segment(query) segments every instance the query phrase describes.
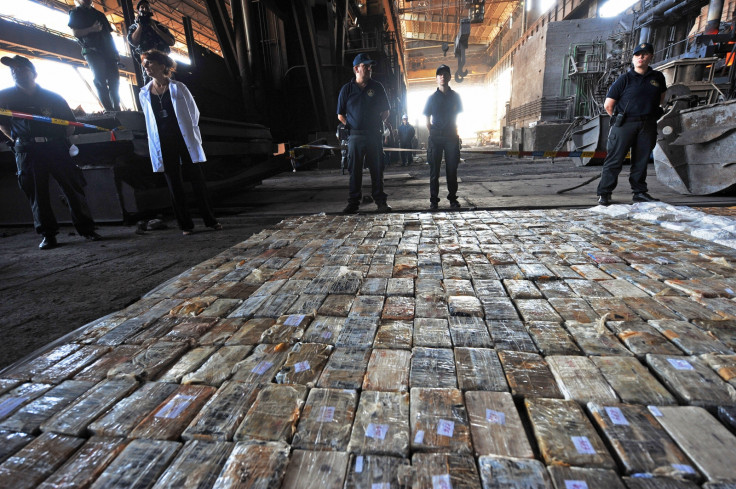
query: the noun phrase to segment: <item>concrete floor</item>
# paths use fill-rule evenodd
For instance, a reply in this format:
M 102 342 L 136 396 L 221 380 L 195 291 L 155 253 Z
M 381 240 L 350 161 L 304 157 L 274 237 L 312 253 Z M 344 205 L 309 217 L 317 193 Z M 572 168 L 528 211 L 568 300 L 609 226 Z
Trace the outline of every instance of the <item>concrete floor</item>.
M 600 168 L 578 168 L 568 161 L 537 162 L 475 157 L 460 167 L 462 213 L 426 213 L 428 167 L 388 168 L 385 185 L 394 214 L 377 215 L 371 203 L 358 217 L 337 216 L 345 203 L 348 177 L 333 169 L 282 175 L 224 201 L 220 214 L 227 231 L 183 237 L 173 228 L 137 236 L 130 227 L 104 226 L 100 231 L 108 240 L 87 244 L 70 235 L 59 250 L 39 252 L 33 233 L 5 230 L 3 322 L 5 339 L 53 328 L 42 344 L 69 335 L 0 374 L 0 486 L 18 487 L 97 480 L 94 487 L 130 487 L 133 479 L 174 487 L 209 487 L 220 474 L 219 487 L 239 487 L 236 474 L 261 473 L 272 487 L 310 487 L 305 481 L 328 487 L 367 487 L 413 480 L 413 487 L 437 487 L 449 479 L 454 487 L 495 487 L 491 475 L 509 455 L 535 461 L 512 470 L 517 481 L 539 478 L 532 487 L 566 487 L 566 480 L 585 481 L 588 487 L 645 487 L 623 476 L 641 471 L 685 477 L 689 484 L 658 480 L 648 487 L 693 487 L 716 479 L 736 483 L 736 441 L 727 417 L 736 403 L 736 391 L 697 355 L 716 352 L 726 368 L 734 368 L 731 297 L 695 298 L 709 281 L 732 281 L 736 252 L 645 223 L 607 220 L 583 210 L 594 204 L 595 183 L 562 195 L 554 193 L 596 175 Z M 614 406 L 625 401 L 624 412 L 651 404 L 664 407 L 655 443 L 674 443 L 679 449 L 644 463 L 634 445 L 618 445 L 590 402 Z M 263 369 L 274 379 L 304 387 L 277 393 L 295 405 L 288 426 L 261 449 L 245 442 L 245 421 L 271 427 L 258 409 L 247 410 L 265 386 L 248 373 Z M 550 402 L 594 446 L 581 448 L 558 441 L 571 433 L 556 432 L 536 394 L 513 375 L 513 352 L 533 353 L 547 367 L 531 381 L 546 397 L 570 399 Z M 695 366 L 711 387 L 703 390 L 634 344 L 607 320 L 676 320 L 671 325 L 648 324 L 661 351 Z M 650 176 L 650 192 L 670 203 L 694 206 L 734 205 L 731 197 L 703 198 L 674 195 Z M 368 397 L 373 390 L 406 397 L 406 410 L 397 418 L 388 407 L 378 408 Z M 399 432 L 381 448 L 365 442 L 370 424 Z M 600 365 L 607 358 L 628 360 L 648 378 L 626 380 L 625 370 Z M 115 405 L 126 410 L 126 426 L 93 422 Z M 685 415 L 697 421 L 706 442 L 672 427 Z M 8 364 L 42 345 L 29 337 L 5 356 Z M 514 428 L 499 434 L 491 429 L 486 409 L 502 414 Z M 387 349 L 405 364 L 366 363 Z M 310 345 L 278 347 L 272 363 L 256 354 L 283 342 Z M 688 345 L 676 340 L 676 327 L 693 328 Z M 345 347 L 362 345 L 366 356 L 340 357 Z M 314 437 L 328 411 L 333 432 Z M 443 388 L 432 402 L 426 388 Z M 707 329 L 702 321 L 716 321 L 723 328 Z M 339 396 L 330 405 L 321 389 Z M 670 278 L 685 283 L 679 288 L 663 283 Z M 451 425 L 456 436 L 440 437 Z M 614 194 L 624 204 L 629 193 Z M 93 432 L 113 439 L 88 438 Z M 79 308 L 87 314 L 68 319 Z M 191 439 L 213 442 L 200 447 Z M 192 475 L 186 486 L 180 475 Z

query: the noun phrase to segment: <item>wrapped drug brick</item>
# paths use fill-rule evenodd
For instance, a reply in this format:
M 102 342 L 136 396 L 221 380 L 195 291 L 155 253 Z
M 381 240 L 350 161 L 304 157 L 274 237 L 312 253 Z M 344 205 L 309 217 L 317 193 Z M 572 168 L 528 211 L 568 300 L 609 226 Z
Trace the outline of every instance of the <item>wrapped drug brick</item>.
M 722 379 L 698 357 L 689 356 L 679 357 L 673 357 L 665 355 L 656 355 L 648 354 L 646 358 L 647 364 L 662 381 L 667 388 L 682 402 L 690 405 L 706 407 L 727 406 L 736 406 L 736 389 Z
M 619 478 L 614 470 L 593 468 L 569 467 L 556 465 L 549 468 L 549 473 L 556 489 L 593 489 L 597 488 L 616 489 L 626 489 L 626 487 Z
M 529 397 L 562 398 L 563 396 L 558 387 L 556 381 L 543 357 L 535 353 L 500 350 L 498 354 L 512 395 L 516 397 Z
M 624 468 L 626 474 L 645 474 L 698 480 L 699 474 L 690 464 L 688 459 L 645 406 L 637 405 L 588 403 L 588 408 L 598 426 Z
M 549 356 L 545 358 L 562 394 L 568 399 L 575 400 L 582 403 L 591 401 L 610 402 L 617 402 L 619 398 L 615 392 L 589 358 L 576 356 Z
M 89 487 L 125 447 L 127 441 L 121 438 L 92 437 L 57 470 L 37 488 L 42 489 L 67 489 Z
M 531 459 L 520 459 L 495 456 L 481 456 L 478 460 L 483 489 L 515 489 L 521 487 L 528 489 L 553 489 L 552 483 L 545 467 L 541 462 Z
M 639 297 L 628 297 L 623 299 L 626 305 L 636 313 L 641 319 L 646 320 L 678 319 L 679 317 L 675 312 L 651 298 Z M 648 281 L 638 282 L 635 284 L 653 296 L 657 296 L 668 295 L 668 292 L 672 292 L 672 289 L 662 286 L 661 282 L 655 280 L 651 280 L 657 286 L 646 283 Z M 661 285 L 664 290 L 659 290 Z
M 159 382 L 147 382 L 141 386 L 134 392 L 118 402 L 106 414 L 89 425 L 88 429 L 92 434 L 103 437 L 124 437 L 147 415 L 176 389 L 178 385 Z
M 309 343 L 321 343 L 334 345 L 335 342 L 345 322 L 345 317 L 333 317 L 320 315 L 315 318 L 303 335 L 302 341 Z
M 680 355 L 684 353 L 663 336 L 654 328 L 646 322 L 642 321 L 607 321 L 606 326 L 613 331 L 626 347 L 635 355 L 639 358 L 644 358 L 647 353 L 674 355 Z
M 341 330 L 335 341 L 335 347 L 370 348 L 373 343 L 378 326 L 379 320 L 378 314 L 375 316 L 349 316 L 345 321 Z
M 736 320 L 696 320 L 691 321 L 696 325 L 702 329 L 712 334 L 731 349 L 736 349 Z
M 607 381 L 611 385 L 624 403 L 641 404 L 669 405 L 677 403 L 674 397 L 649 371 L 638 359 L 630 357 L 607 357 L 592 357 L 591 359 Z
M 82 348 L 81 344 L 69 344 L 61 345 L 27 362 L 23 362 L 3 373 L 3 377 L 7 379 L 15 379 L 25 381 L 29 381 L 35 376 L 43 372 L 55 364 Z
M 83 347 L 67 356 L 60 361 L 33 376 L 33 382 L 58 384 L 62 381 L 70 378 L 105 354 L 110 351 L 110 347 L 104 346 L 89 345 Z
M 461 390 L 465 391 L 474 390 L 503 391 L 508 391 L 508 388 L 502 366 L 495 350 L 484 348 L 469 348 L 459 347 L 454 349 L 456 367 L 458 384 Z
M 158 478 L 162 474 L 174 457 L 182 445 L 173 441 L 151 440 L 142 439 L 140 440 L 132 440 L 119 455 L 110 464 L 91 486 L 94 489 L 107 489 L 111 488 L 122 489 L 142 489 L 151 487 Z
M 256 444 L 236 443 L 212 489 L 251 488 L 261 488 L 280 487 L 289 459 L 289 447 L 285 443 L 275 442 L 266 443 Z
M 410 382 L 411 387 L 441 387 L 450 388 L 457 387 L 457 383 L 455 365 L 453 355 L 453 350 L 448 348 L 429 348 L 415 347 L 412 351 Z
M 413 339 L 413 345 L 419 347 L 425 347 L 448 348 L 452 347 L 452 343 L 448 327 L 448 323 L 447 319 L 441 318 L 414 318 Z
M 24 383 L 15 387 L 0 397 L 0 420 L 7 417 L 21 407 L 35 399 L 54 387 L 53 385 L 40 383 Z
M 527 324 L 527 329 L 538 349 L 544 355 L 580 355 L 582 352 L 570 335 L 559 323 L 546 321 L 535 321 Z
M 357 395 L 355 391 L 314 388 L 310 391 L 292 442 L 292 447 L 302 449 L 344 451 L 347 447 L 349 440 L 357 403 Z
M 9 457 L 14 454 L 35 438 L 31 435 L 20 432 L 0 431 L 0 463 L 4 462 Z
M 262 344 L 257 346 L 249 356 L 234 366 L 231 380 L 236 381 L 253 384 L 261 384 L 270 383 L 285 361 L 291 344 L 285 343 L 279 344 Z
M 348 466 L 349 457 L 347 452 L 293 450 L 281 485 L 281 489 L 343 489 Z
M 186 443 L 176 457 L 156 482 L 152 489 L 161 489 L 173 487 L 185 489 L 194 489 L 202 487 L 211 487 L 220 473 L 233 447 L 233 443 L 219 442 L 210 442 L 195 440 Z
M 734 352 L 712 335 L 687 321 L 667 320 L 660 321 L 650 321 L 651 325 L 688 355 L 696 355 L 709 353 L 724 354 L 733 354 Z
M 528 440 L 520 417 L 517 411 L 511 394 L 504 392 L 473 391 L 465 393 L 465 400 L 469 418 L 475 456 L 494 455 L 504 457 L 527 458 L 533 458 L 534 454 Z
M 299 416 L 307 394 L 307 387 L 300 385 L 283 385 L 269 384 L 259 391 L 257 397 L 248 410 L 242 423 L 234 434 L 234 441 L 281 441 L 289 443 L 295 431 Z
M 488 331 L 485 321 L 481 318 L 473 317 L 449 317 L 450 334 L 452 339 L 452 345 L 456 347 L 470 347 L 489 348 L 493 347 L 493 342 Z
M 189 348 L 185 342 L 177 341 L 158 341 L 148 346 L 143 348 L 135 355 L 131 359 L 112 368 L 107 372 L 107 377 L 111 379 L 115 378 L 130 377 L 136 378 L 140 380 L 149 380 L 154 378 L 160 373 L 179 359 Z
M 310 387 L 314 386 L 324 367 L 333 348 L 331 345 L 315 343 L 297 343 L 291 349 L 284 364 L 276 375 L 276 382 L 284 384 L 301 384 Z
M 399 457 L 406 457 L 409 453 L 409 393 L 368 391 L 362 391 L 348 448 L 348 452 L 361 454 L 392 455 Z
M 160 376 L 157 380 L 160 382 L 166 382 L 179 383 L 184 376 L 196 370 L 206 362 L 219 347 L 214 346 L 205 346 L 195 348 L 184 354 L 176 363 L 163 373 Z
M 142 438 L 162 440 L 177 440 L 184 430 L 201 408 L 217 389 L 211 386 L 189 385 L 181 386 L 139 423 L 129 434 L 129 438 Z
M 240 345 L 238 346 L 224 346 L 214 352 L 204 364 L 195 371 L 183 376 L 181 382 L 183 384 L 204 384 L 214 386 L 219 386 L 232 375 L 235 365 L 246 357 L 250 353 L 253 348 L 251 345 Z
M 382 320 L 380 324 L 373 343 L 373 348 L 404 349 L 411 349 L 412 345 L 413 331 L 413 323 L 410 321 L 386 321 Z
M 508 320 L 487 319 L 486 322 L 496 349 L 498 350 L 515 351 L 537 353 L 538 349 L 530 335 L 522 322 L 516 319 Z
M 376 349 L 372 351 L 362 386 L 363 390 L 380 391 L 397 391 L 404 392 L 408 391 L 411 359 L 412 352 L 405 350 Z
M 736 481 L 736 466 L 733 462 L 733 455 L 736 451 L 736 437 L 730 432 L 710 414 L 702 408 L 693 406 L 672 407 L 664 406 L 660 407 L 650 407 L 650 411 L 701 473 L 710 481 Z
M 412 457 L 412 466 L 415 471 L 415 481 L 411 487 L 417 489 L 474 489 L 480 487 L 480 480 L 474 459 L 471 455 L 452 453 L 415 453 Z
M 705 354 L 701 356 L 701 359 L 708 365 L 724 380 L 736 388 L 736 355 Z
M 318 387 L 327 388 L 360 389 L 363 383 L 364 378 L 371 352 L 371 349 L 341 348 L 337 348 L 332 353 L 321 375 L 317 384 Z
M 350 457 L 349 467 L 344 488 L 347 489 L 369 489 L 403 487 L 406 474 L 412 469 L 409 464 L 409 460 L 397 457 L 373 455 L 358 455 L 352 454 Z
M 591 357 L 600 356 L 634 356 L 631 352 L 618 341 L 617 337 L 602 325 L 598 324 L 591 324 L 569 321 L 565 323 L 565 327 L 582 350 L 584 354 Z
M 698 489 L 700 486 L 691 481 L 676 479 L 665 477 L 622 477 L 622 480 L 628 489 Z M 707 487 L 706 483 L 703 487 Z
M 594 468 L 602 468 L 615 469 L 615 463 L 595 429 L 576 401 L 565 400 L 533 398 L 524 400 L 541 454 L 547 465 L 558 465 Z
M 269 328 L 275 324 L 275 320 L 271 318 L 264 318 L 250 319 L 244 322 L 241 318 L 224 319 L 223 321 L 237 321 L 241 324 L 226 340 L 225 345 L 229 346 L 242 345 L 255 345 L 259 343 L 262 334 Z
M 410 412 L 412 445 L 412 451 L 437 451 L 459 453 L 471 453 L 470 427 L 461 391 L 457 389 L 445 388 L 411 388 Z
M 245 383 L 237 381 L 230 381 L 223 384 L 207 402 L 180 436 L 184 440 L 197 439 L 207 441 L 227 441 L 233 438 L 233 434 L 243 419 L 259 393 L 261 387 L 257 384 Z
M 13 455 L 0 464 L 0 487 L 24 489 L 34 488 L 50 475 L 68 459 L 85 441 L 85 439 L 52 433 L 43 433 Z

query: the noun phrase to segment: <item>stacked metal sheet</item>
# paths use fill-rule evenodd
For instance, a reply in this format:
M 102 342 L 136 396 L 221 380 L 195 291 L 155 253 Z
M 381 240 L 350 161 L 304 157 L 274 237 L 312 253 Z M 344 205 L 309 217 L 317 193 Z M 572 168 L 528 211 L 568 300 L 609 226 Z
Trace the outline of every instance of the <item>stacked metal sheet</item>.
M 0 373 L 0 487 L 187 488 L 555 488 L 559 489 L 736 487 L 736 292 L 736 251 L 642 222 L 617 221 L 582 211 L 471 212 L 302 217 L 285 220 L 161 285 L 131 306 L 92 323 L 69 340 Z

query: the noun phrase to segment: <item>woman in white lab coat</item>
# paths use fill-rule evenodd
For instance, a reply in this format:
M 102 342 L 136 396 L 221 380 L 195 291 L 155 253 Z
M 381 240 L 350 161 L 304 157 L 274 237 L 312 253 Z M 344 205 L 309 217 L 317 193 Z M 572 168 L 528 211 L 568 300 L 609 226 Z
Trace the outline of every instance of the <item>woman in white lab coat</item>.
M 177 222 L 184 235 L 192 234 L 194 226 L 187 204 L 183 181 L 186 177 L 191 183 L 201 215 L 206 226 L 219 231 L 223 227 L 214 217 L 200 163 L 206 161 L 200 131 L 198 126 L 199 111 L 191 94 L 185 85 L 170 78 L 177 65 L 169 56 L 155 50 L 151 50 L 141 54 L 141 66 L 152 80 L 140 90 L 139 96 L 146 121 L 150 158 L 154 172 L 164 172 L 168 185 Z

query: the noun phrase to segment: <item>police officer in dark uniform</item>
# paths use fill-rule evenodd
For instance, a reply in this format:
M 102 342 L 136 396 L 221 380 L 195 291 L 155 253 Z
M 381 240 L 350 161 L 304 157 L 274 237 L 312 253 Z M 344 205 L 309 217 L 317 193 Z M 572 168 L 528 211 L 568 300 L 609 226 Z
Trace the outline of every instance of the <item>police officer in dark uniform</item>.
M 620 76 L 609 89 L 604 105 L 605 109 L 611 117 L 611 126 L 607 146 L 607 155 L 604 161 L 601 177 L 597 190 L 598 204 L 607 206 L 611 204 L 611 195 L 617 184 L 617 179 L 626 155 L 631 148 L 631 168 L 629 180 L 633 194 L 633 202 L 650 202 L 659 200 L 648 194 L 646 179 L 647 166 L 650 154 L 656 144 L 657 132 L 657 120 L 664 114 L 661 105 L 664 100 L 666 89 L 666 82 L 663 74 L 649 66 L 652 61 L 654 50 L 650 43 L 643 43 L 634 48 L 632 61 L 633 67 L 626 73 Z
M 448 191 L 448 199 L 452 208 L 459 208 L 460 204 L 457 199 L 457 171 L 460 159 L 460 140 L 457 132 L 456 119 L 458 113 L 462 111 L 462 104 L 460 96 L 449 87 L 451 72 L 449 66 L 443 64 L 436 69 L 436 77 L 438 88 L 428 99 L 423 113 L 427 118 L 427 126 L 429 133 L 427 157 L 430 168 L 430 210 L 437 210 L 439 201 L 439 180 L 442 158 L 444 153 L 446 165 L 446 176 Z
M 341 88 L 338 99 L 337 117 L 349 130 L 348 149 L 349 167 L 351 171 L 348 204 L 343 211 L 346 214 L 354 214 L 358 212 L 361 199 L 363 164 L 367 166 L 371 175 L 372 196 L 378 207 L 378 212 L 391 212 L 391 208 L 387 203 L 387 196 L 384 192 L 383 184 L 382 145 L 382 123 L 388 118 L 390 105 L 383 85 L 372 79 L 372 65 L 376 62 L 363 53 L 355 57 L 353 64 L 355 78 Z
M 120 111 L 119 82 L 120 78 L 118 66 L 119 56 L 111 35 L 113 29 L 104 14 L 92 7 L 92 0 L 76 0 L 79 6 L 70 11 L 68 24 L 82 47 L 82 54 L 87 62 L 94 77 L 94 83 L 101 103 L 106 111 Z
M 39 248 L 46 250 L 57 246 L 58 225 L 51 207 L 49 188 L 49 175 L 53 176 L 62 190 L 69 208 L 74 225 L 80 235 L 95 241 L 102 238 L 94 231 L 94 225 L 83 188 L 84 183 L 81 171 L 72 161 L 69 152 L 68 136 L 74 132 L 73 127 L 57 125 L 15 117 L 0 117 L 0 130 L 11 140 L 16 158 L 19 185 L 30 201 L 36 232 L 44 236 Z M 12 111 L 74 121 L 74 115 L 65 100 L 58 95 L 42 88 L 35 83 L 36 71 L 34 65 L 25 56 L 1 57 L 0 62 L 10 67 L 16 86 L 0 91 L 0 108 Z
M 399 142 L 400 148 L 405 149 L 411 149 L 414 137 L 415 137 L 415 130 L 408 120 L 408 115 L 404 114 L 402 118 L 402 122 L 398 128 Z M 413 163 L 413 152 L 401 152 L 400 155 L 402 166 L 407 166 Z
M 127 42 L 134 48 L 134 52 L 139 58 L 141 54 L 150 50 L 156 50 L 168 55 L 171 50 L 171 46 L 175 45 L 175 38 L 166 26 L 157 21 L 153 20 L 153 13 L 150 7 L 149 0 L 140 0 L 136 6 L 137 12 L 135 22 L 128 28 Z M 151 79 L 147 74 L 145 70 L 142 70 L 143 78 L 143 85 L 146 85 Z

